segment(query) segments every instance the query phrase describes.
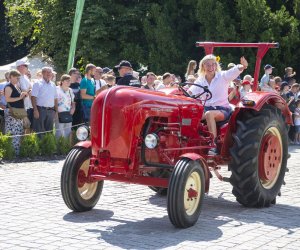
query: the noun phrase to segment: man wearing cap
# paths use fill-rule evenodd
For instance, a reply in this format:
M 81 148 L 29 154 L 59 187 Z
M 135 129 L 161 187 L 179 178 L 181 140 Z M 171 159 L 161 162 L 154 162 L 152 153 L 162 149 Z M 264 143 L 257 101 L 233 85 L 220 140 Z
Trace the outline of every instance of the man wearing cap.
M 117 82 L 117 85 L 122 85 L 136 87 L 141 87 L 141 84 L 138 79 L 135 78 L 132 73 L 133 71 L 132 66 L 130 62 L 125 60 L 122 60 L 119 64 L 114 67 L 118 69 L 118 70 L 120 77 Z
M 33 130 L 39 133 L 40 132 L 51 131 L 53 130 L 54 120 L 57 114 L 58 109 L 57 96 L 57 89 L 55 84 L 51 80 L 53 76 L 53 69 L 50 67 L 42 67 L 42 74 L 43 78 L 35 83 L 32 88 L 31 95 L 31 99 L 34 113 L 33 126 Z
M 20 73 L 21 74 L 19 82 L 19 86 L 21 90 L 21 91 L 29 93 L 28 94 L 28 96 L 24 98 L 24 104 L 25 108 L 27 111 L 28 117 L 31 123 L 31 127 L 32 127 L 33 121 L 33 109 L 31 99 L 31 95 L 32 85 L 27 75 L 28 73 L 28 67 L 29 63 L 22 59 L 21 59 L 16 62 L 16 67 L 17 69 Z
M 260 89 L 262 89 L 264 85 L 268 85 L 270 78 L 270 74 L 272 74 L 272 71 L 274 67 L 273 68 L 270 64 L 266 64 L 264 67 L 265 73 L 262 77 L 259 85 Z

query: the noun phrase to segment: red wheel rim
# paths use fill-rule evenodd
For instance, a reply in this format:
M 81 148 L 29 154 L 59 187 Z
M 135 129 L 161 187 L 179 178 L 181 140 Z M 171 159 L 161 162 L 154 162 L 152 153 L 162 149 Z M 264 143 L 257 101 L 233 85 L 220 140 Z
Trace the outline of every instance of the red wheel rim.
M 273 187 L 277 180 L 281 168 L 282 156 L 282 143 L 279 131 L 275 128 L 270 128 L 264 136 L 262 140 L 260 149 L 259 158 L 259 168 L 258 170 L 260 179 L 262 184 L 265 188 L 269 188 Z
M 78 172 L 77 179 L 77 184 L 79 195 L 80 195 L 82 199 L 88 200 L 92 198 L 96 192 L 97 191 L 98 183 L 99 182 L 88 182 L 89 166 L 90 161 L 89 160 L 84 161 L 81 166 Z
M 81 188 L 83 187 L 86 182 L 86 178 L 87 178 L 84 171 L 80 169 L 78 173 L 78 187 Z

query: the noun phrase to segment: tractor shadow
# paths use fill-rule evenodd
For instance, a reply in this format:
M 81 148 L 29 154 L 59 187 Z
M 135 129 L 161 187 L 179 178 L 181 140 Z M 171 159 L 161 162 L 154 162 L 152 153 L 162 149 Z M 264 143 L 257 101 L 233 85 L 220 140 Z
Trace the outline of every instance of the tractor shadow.
M 217 240 L 222 237 L 223 233 L 220 227 L 224 226 L 235 229 L 244 225 L 253 223 L 260 224 L 286 230 L 288 234 L 294 234 L 294 229 L 299 228 L 299 220 L 295 220 L 295 215 L 300 214 L 300 208 L 282 204 L 278 204 L 268 208 L 258 209 L 246 208 L 235 202 L 227 200 L 219 196 L 219 198 L 206 196 L 203 203 L 202 212 L 197 223 L 193 227 L 185 229 L 176 229 L 170 222 L 167 215 L 159 218 L 155 217 L 148 218 L 140 221 L 131 221 L 114 219 L 113 216 L 110 220 L 118 224 L 104 229 L 85 229 L 89 232 L 96 233 L 99 240 L 103 240 L 112 245 L 118 247 L 129 249 L 141 249 L 158 249 L 175 246 L 185 241 L 202 242 Z M 150 204 L 162 207 L 166 207 L 166 197 L 155 195 L 150 200 Z
M 114 215 L 113 211 L 108 210 L 92 209 L 92 210 L 85 212 L 70 212 L 63 216 L 63 220 L 70 222 L 77 223 L 90 223 L 102 221 L 106 220 L 110 220 L 113 215 Z

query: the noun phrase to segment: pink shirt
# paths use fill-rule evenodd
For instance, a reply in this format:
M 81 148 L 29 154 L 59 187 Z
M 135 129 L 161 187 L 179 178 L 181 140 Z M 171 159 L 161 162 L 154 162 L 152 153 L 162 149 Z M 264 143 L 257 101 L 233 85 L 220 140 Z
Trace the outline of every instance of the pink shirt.
M 241 72 L 238 68 L 238 65 L 226 71 L 217 72 L 209 85 L 207 81 L 204 76 L 199 76 L 195 82 L 195 84 L 197 84 L 201 86 L 207 86 L 209 90 L 210 90 L 212 94 L 212 98 L 211 99 L 206 101 L 205 106 L 217 106 L 230 107 L 228 99 L 228 89 L 231 81 L 235 79 L 239 76 Z M 191 86 L 188 91 L 190 91 L 193 95 L 197 95 L 203 91 L 203 89 L 197 86 Z M 205 100 L 206 96 L 206 94 L 205 94 L 200 97 L 201 100 Z

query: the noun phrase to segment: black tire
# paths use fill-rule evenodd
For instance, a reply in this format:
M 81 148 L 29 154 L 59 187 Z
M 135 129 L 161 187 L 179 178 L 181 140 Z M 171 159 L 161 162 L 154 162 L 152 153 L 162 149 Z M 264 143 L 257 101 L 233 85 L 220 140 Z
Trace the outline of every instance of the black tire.
M 170 179 L 168 188 L 167 205 L 168 215 L 171 222 L 175 227 L 181 228 L 185 228 L 193 226 L 197 221 L 201 212 L 205 189 L 205 181 L 204 172 L 202 168 L 198 162 L 185 158 L 183 158 L 176 163 L 175 167 Z M 189 198 L 189 192 L 192 186 L 196 188 L 192 191 L 197 191 L 194 198 Z M 191 187 L 188 190 L 187 187 Z
M 230 182 L 233 187 L 232 192 L 238 202 L 247 207 L 267 207 L 276 202 L 276 196 L 280 193 L 280 189 L 283 183 L 286 170 L 288 154 L 288 140 L 286 124 L 280 110 L 270 105 L 266 105 L 259 111 L 250 110 L 241 114 L 237 121 L 237 129 L 236 133 L 233 137 L 235 142 L 230 151 L 232 158 L 229 167 L 232 173 L 230 178 Z
M 78 176 L 82 175 L 86 176 L 88 169 L 89 159 L 91 156 L 91 148 L 73 148 L 68 154 L 63 167 L 61 175 L 61 191 L 63 199 L 66 205 L 72 210 L 76 212 L 81 212 L 91 210 L 97 203 L 100 197 L 103 187 L 104 181 L 95 182 L 91 183 L 82 182 L 78 181 Z

